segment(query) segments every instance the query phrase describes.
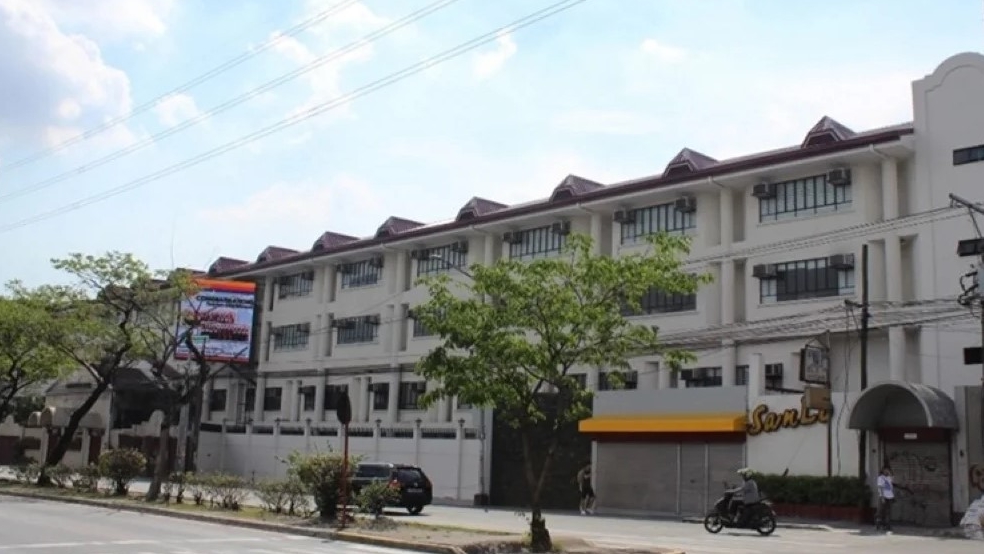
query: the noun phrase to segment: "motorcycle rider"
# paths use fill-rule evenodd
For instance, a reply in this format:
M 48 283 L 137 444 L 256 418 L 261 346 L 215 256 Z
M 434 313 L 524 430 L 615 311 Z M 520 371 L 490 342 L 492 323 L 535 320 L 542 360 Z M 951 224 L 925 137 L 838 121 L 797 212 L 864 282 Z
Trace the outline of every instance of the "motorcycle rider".
M 733 490 L 740 498 L 732 498 L 731 505 L 732 514 L 736 512 L 737 527 L 741 528 L 747 525 L 748 516 L 751 512 L 751 507 L 760 502 L 761 499 L 757 483 L 754 478 L 752 470 L 748 468 L 742 468 L 737 471 L 743 481 L 741 486 Z

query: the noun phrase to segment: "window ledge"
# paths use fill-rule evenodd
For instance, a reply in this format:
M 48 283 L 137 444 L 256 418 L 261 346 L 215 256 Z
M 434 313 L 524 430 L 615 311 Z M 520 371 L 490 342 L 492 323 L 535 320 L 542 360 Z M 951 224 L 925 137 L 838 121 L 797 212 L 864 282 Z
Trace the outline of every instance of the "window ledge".
M 846 299 L 856 298 L 856 293 L 847 294 L 818 298 L 814 298 L 776 302 L 772 303 L 758 303 L 758 308 L 771 308 L 804 305 L 811 305 L 834 302 L 842 302 Z M 748 323 L 752 323 L 755 321 L 751 321 Z
M 628 316 L 624 316 L 629 322 L 635 322 L 647 319 L 673 317 L 695 316 L 700 314 L 700 309 L 693 309 L 693 310 L 662 312 L 657 312 Z
M 353 286 L 343 286 L 339 283 L 339 289 L 342 291 L 358 291 L 382 287 L 384 283 L 382 279 L 381 279 L 375 283 L 363 285 Z
M 364 347 L 368 346 L 379 345 L 380 343 L 378 339 L 373 339 L 375 340 L 363 342 L 341 343 L 336 342 L 335 346 L 344 348 L 345 347 Z
M 765 221 L 758 221 L 758 227 L 767 227 L 777 225 L 815 220 L 815 219 L 841 215 L 849 215 L 858 212 L 854 206 L 841 210 L 835 210 L 827 212 L 822 212 L 799 216 L 789 217 L 791 218 Z

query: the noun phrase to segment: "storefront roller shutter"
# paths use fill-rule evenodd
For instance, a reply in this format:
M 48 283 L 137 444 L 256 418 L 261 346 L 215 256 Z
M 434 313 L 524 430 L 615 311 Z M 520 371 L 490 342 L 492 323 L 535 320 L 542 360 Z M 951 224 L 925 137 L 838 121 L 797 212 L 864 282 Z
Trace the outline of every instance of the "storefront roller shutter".
M 740 481 L 737 471 L 745 466 L 745 443 L 708 443 L 708 479 L 709 499 L 707 509 L 723 494 L 726 482 L 729 486 L 736 486 Z
M 679 444 L 673 443 L 612 443 L 600 442 L 597 449 L 596 488 L 599 509 L 608 509 L 672 514 L 677 513 Z
M 702 515 L 705 511 L 707 490 L 707 452 L 706 443 L 681 443 L 681 452 L 680 513 L 687 516 Z

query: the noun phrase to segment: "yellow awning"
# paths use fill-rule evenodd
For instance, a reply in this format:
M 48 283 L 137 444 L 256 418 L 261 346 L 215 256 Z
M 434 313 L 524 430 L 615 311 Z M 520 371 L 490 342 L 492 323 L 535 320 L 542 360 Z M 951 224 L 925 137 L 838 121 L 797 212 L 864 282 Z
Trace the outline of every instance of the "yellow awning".
M 579 422 L 579 431 L 583 433 L 700 433 L 723 432 L 743 432 L 746 428 L 746 413 L 717 413 L 715 414 L 654 414 L 607 416 L 593 417 Z

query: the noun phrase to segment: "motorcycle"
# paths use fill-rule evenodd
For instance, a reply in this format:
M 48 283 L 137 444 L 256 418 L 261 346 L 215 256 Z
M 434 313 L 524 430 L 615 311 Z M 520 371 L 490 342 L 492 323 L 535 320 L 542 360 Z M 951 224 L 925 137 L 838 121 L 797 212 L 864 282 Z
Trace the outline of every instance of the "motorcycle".
M 771 535 L 777 528 L 777 518 L 770 501 L 764 498 L 759 503 L 743 508 L 751 511 L 744 519 L 743 525 L 739 525 L 739 517 L 730 510 L 731 502 L 737 491 L 729 488 L 715 504 L 711 511 L 705 516 L 704 527 L 709 533 L 716 534 L 725 528 L 756 530 L 762 536 Z

